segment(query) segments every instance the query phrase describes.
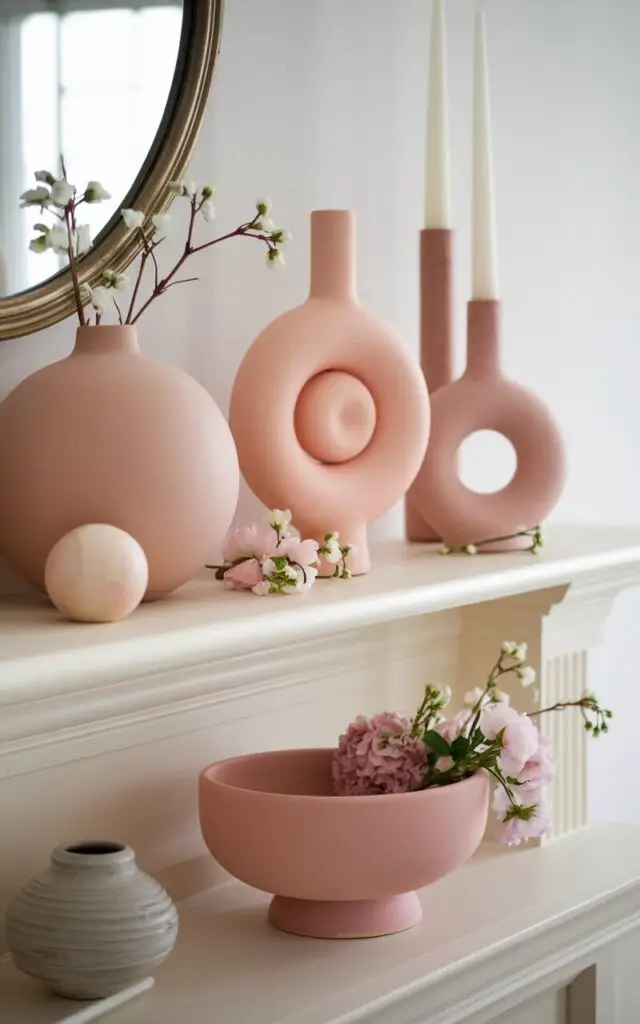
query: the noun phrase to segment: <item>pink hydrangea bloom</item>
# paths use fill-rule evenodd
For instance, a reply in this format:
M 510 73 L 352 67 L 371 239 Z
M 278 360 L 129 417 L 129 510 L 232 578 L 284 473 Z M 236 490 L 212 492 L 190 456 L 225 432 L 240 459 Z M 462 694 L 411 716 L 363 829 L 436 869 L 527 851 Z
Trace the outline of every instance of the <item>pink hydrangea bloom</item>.
M 263 580 L 263 574 L 261 565 L 255 558 L 251 558 L 239 563 L 227 570 L 224 574 L 223 580 L 224 584 L 227 589 L 251 589 Z
M 251 556 L 259 560 L 275 554 L 277 549 L 277 533 L 268 523 L 237 527 L 228 534 L 223 544 L 223 558 L 225 562 L 232 562 L 239 558 Z
M 411 723 L 406 717 L 391 713 L 382 713 L 369 718 L 359 716 L 340 738 L 338 747 L 335 752 L 332 767 L 334 789 L 338 795 L 359 796 L 392 793 L 405 793 L 419 788 L 426 772 L 427 750 L 422 740 L 410 736 Z

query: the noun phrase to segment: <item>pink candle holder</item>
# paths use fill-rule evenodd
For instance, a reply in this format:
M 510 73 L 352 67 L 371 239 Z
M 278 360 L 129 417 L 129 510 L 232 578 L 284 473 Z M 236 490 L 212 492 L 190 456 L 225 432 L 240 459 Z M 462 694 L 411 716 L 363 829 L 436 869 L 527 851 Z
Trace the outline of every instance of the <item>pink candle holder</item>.
M 443 228 L 425 228 L 420 233 L 420 360 L 430 396 L 453 380 L 453 286 L 453 268 L 452 263 L 453 231 Z M 439 533 L 430 525 L 428 498 L 415 480 L 407 492 L 405 506 L 405 528 L 407 540 L 414 542 L 431 542 L 441 540 Z M 417 480 L 424 470 L 422 466 Z
M 432 420 L 430 445 L 420 474 L 414 486 L 417 501 L 429 509 L 429 521 L 449 546 L 458 547 L 473 543 L 482 551 L 503 551 L 530 546 L 530 537 L 514 537 L 494 543 L 485 543 L 492 538 L 502 538 L 540 524 L 557 504 L 565 482 L 566 470 L 564 447 L 556 421 L 544 403 L 530 390 L 506 378 L 500 366 L 500 302 L 492 300 L 473 300 L 468 305 L 468 361 L 466 371 L 460 379 L 440 389 L 431 400 Z M 517 454 L 517 469 L 511 481 L 498 492 L 484 494 L 469 490 L 458 477 L 457 458 L 460 445 L 471 434 L 482 429 L 497 431 L 511 442 Z
M 230 421 L 243 474 L 252 491 L 269 507 L 289 508 L 302 535 L 322 540 L 326 531 L 339 530 L 341 541 L 354 546 L 348 566 L 355 575 L 370 571 L 366 525 L 390 508 L 403 494 L 420 469 L 429 434 L 429 402 L 423 374 L 399 337 L 380 319 L 360 306 L 355 289 L 355 217 L 351 211 L 328 210 L 311 213 L 311 292 L 305 303 L 277 318 L 257 338 L 243 360 L 234 383 L 230 406 Z M 320 572 L 331 574 L 334 567 L 326 565 Z

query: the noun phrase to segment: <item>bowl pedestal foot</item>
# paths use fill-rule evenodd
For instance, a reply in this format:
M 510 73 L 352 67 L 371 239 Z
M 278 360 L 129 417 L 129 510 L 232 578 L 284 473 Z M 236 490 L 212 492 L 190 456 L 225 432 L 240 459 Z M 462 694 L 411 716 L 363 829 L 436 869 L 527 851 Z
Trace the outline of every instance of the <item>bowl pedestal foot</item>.
M 269 907 L 268 920 L 275 927 L 283 931 L 304 936 L 333 939 L 346 939 L 376 937 L 403 931 L 416 925 L 422 918 L 422 908 L 416 893 L 410 892 L 381 899 L 350 901 L 317 901 L 274 896 Z

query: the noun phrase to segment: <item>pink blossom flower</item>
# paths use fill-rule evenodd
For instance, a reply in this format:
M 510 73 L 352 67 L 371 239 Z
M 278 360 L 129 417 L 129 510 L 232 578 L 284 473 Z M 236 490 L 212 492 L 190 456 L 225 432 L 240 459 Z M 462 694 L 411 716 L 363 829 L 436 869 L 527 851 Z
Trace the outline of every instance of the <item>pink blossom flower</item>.
M 454 767 L 455 763 L 454 759 L 450 756 L 441 756 L 436 762 L 434 767 L 437 772 L 443 773 L 447 772 Z
M 318 543 L 314 540 L 303 540 L 298 537 L 289 537 L 283 541 L 278 550 L 278 554 L 283 554 L 289 557 L 290 560 L 301 565 L 305 568 L 319 561 L 318 556 Z
M 230 532 L 225 539 L 223 546 L 223 557 L 225 562 L 232 562 L 239 558 L 251 556 L 260 560 L 276 553 L 277 547 L 277 535 L 275 530 L 269 525 L 265 523 L 237 527 Z
M 444 719 L 434 727 L 434 731 L 439 733 L 450 745 L 458 736 L 462 734 L 470 719 L 470 712 L 466 709 L 459 712 L 451 719 Z
M 244 561 L 240 562 L 226 571 L 223 578 L 224 584 L 228 589 L 250 589 L 263 581 L 263 575 L 261 565 L 256 559 L 252 558 Z
M 409 720 L 403 716 L 391 713 L 381 713 L 369 719 L 361 716 L 351 723 L 341 737 L 333 758 L 332 773 L 335 791 L 340 795 L 352 796 L 391 793 L 405 793 L 419 788 L 426 772 L 427 750 L 422 740 L 411 737 Z
M 503 702 L 491 706 L 482 712 L 480 727 L 487 739 L 492 740 L 501 732 L 503 746 L 498 765 L 506 776 L 517 777 L 528 760 L 532 757 L 539 747 L 540 739 L 538 731 L 531 719 L 526 715 L 521 715 L 508 705 Z
M 539 744 L 537 750 L 530 756 L 517 776 L 520 783 L 519 792 L 539 790 L 542 786 L 546 786 L 553 780 L 555 773 L 555 764 L 549 752 L 549 742 L 545 737 L 539 736 Z
M 514 816 L 504 820 L 511 808 L 511 803 L 502 787 L 497 787 L 494 794 L 493 808 L 497 813 L 502 824 L 496 839 L 498 843 L 505 845 L 518 845 L 524 841 L 542 836 L 549 830 L 551 823 L 547 793 L 545 788 L 522 794 L 519 788 L 515 788 L 513 794 L 515 802 L 526 807 L 535 806 L 535 811 L 528 820 Z

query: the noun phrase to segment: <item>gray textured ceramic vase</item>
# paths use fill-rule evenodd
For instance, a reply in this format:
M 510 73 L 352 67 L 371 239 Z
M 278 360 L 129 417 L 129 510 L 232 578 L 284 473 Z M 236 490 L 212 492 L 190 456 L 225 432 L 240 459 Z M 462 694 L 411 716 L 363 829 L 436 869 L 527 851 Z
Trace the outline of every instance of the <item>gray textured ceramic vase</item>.
M 108 842 L 80 842 L 58 847 L 53 853 L 50 865 L 41 876 L 29 882 L 9 904 L 6 917 L 7 940 L 16 968 L 41 980 L 58 995 L 75 999 L 98 999 L 112 994 L 140 979 L 151 975 L 173 948 L 178 930 L 178 915 L 170 897 L 156 881 L 137 868 L 133 850 L 121 844 Z

